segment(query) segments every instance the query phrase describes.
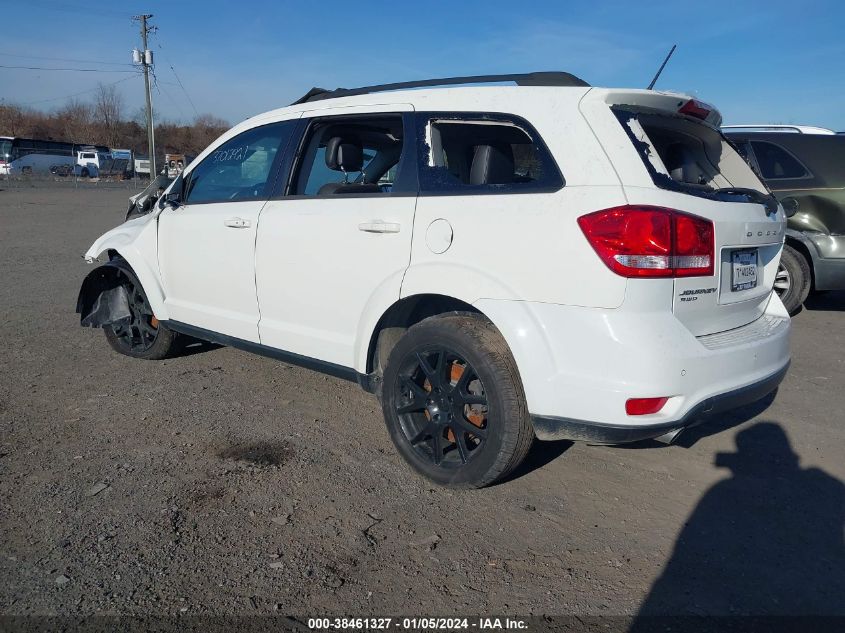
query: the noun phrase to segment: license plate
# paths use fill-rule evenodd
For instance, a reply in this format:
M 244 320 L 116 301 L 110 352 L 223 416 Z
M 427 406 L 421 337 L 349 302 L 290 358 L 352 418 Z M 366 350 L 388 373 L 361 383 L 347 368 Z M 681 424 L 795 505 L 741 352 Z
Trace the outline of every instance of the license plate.
M 757 250 L 749 250 L 745 251 L 736 251 L 732 252 L 732 285 L 731 290 L 735 292 L 755 288 L 757 284 L 758 277 Z

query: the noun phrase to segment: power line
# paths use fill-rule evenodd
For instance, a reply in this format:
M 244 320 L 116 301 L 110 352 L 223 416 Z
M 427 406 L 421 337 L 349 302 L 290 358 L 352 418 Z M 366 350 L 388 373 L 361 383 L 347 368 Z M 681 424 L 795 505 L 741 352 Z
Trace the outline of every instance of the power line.
M 84 72 L 116 73 L 135 73 L 138 71 L 132 70 L 111 70 L 101 69 L 79 68 L 62 68 L 40 67 L 27 66 L 7 65 L 0 65 L 0 68 L 11 69 L 40 70 L 38 71 L 61 71 Z
M 8 53 L 0 52 L 0 56 L 30 59 L 57 61 L 76 63 L 82 63 L 106 65 L 127 66 L 133 66 L 129 63 L 110 62 L 94 60 L 84 60 L 55 57 L 49 57 Z
M 182 83 L 175 70 L 172 64 L 169 65 L 178 83 L 188 100 L 191 106 L 194 111 L 196 117 L 200 117 L 196 107 L 193 102 L 190 96 Z
M 168 99 L 176 108 L 179 111 L 180 117 L 184 118 L 184 113 L 181 107 L 178 103 L 162 85 L 164 82 L 159 81 L 155 72 L 151 71 L 152 73 L 154 85 L 159 94 L 164 94 Z M 171 85 L 175 85 L 171 81 Z
M 172 63 L 167 62 L 182 91 L 185 95 L 189 102 L 194 112 L 196 117 L 200 117 L 198 111 L 194 103 L 189 94 L 182 83 Z M 159 40 L 158 47 L 160 52 L 163 53 L 163 49 L 162 45 L 163 41 L 159 34 L 157 36 Z

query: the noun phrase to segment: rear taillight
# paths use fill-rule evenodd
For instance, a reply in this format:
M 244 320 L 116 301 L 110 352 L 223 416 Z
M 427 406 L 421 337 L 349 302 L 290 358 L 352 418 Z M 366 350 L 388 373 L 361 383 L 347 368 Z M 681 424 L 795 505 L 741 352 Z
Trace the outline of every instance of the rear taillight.
M 578 223 L 591 245 L 602 260 L 612 271 L 622 276 L 631 278 L 711 276 L 714 270 L 714 229 L 711 221 L 674 210 L 660 207 L 626 205 L 596 212 L 580 217 Z

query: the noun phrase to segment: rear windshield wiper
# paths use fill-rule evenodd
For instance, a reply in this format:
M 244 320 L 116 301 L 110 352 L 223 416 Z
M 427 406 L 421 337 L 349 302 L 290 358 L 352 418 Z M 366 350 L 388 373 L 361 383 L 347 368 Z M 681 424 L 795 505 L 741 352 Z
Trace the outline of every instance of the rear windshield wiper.
M 741 195 L 747 196 L 751 201 L 764 205 L 766 210 L 767 215 L 773 215 L 777 213 L 778 205 L 778 199 L 771 193 L 766 194 L 755 189 L 738 187 L 727 187 L 714 189 L 713 193 L 718 194 Z

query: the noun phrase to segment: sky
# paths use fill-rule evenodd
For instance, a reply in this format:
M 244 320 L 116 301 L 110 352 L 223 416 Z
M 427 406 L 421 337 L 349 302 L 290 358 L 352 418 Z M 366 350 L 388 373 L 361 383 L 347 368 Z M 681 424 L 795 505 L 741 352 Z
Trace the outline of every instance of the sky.
M 404 2 L 266 1 L 100 1 L 0 0 L 0 101 L 48 111 L 65 104 L 69 95 L 88 101 L 99 83 L 114 83 L 123 96 L 126 117 L 135 118 L 143 106 L 143 81 L 131 64 L 131 49 L 140 46 L 139 26 L 130 16 L 149 12 L 157 29 L 148 43 L 156 57 L 154 99 L 155 119 L 188 123 L 199 113 L 211 113 L 233 124 L 258 113 L 289 104 L 313 87 L 349 87 L 436 77 L 556 70 L 570 71 L 595 86 L 646 87 L 673 43 L 679 45 L 655 88 L 688 93 L 718 107 L 726 124 L 777 123 L 807 124 L 845 130 L 845 1 L 780 1 L 755 2 L 711 0 L 659 2 L 489 0 Z M 80 68 L 98 72 L 55 71 L 42 68 Z M 4 66 L 26 66 L 39 69 L 8 68 Z

